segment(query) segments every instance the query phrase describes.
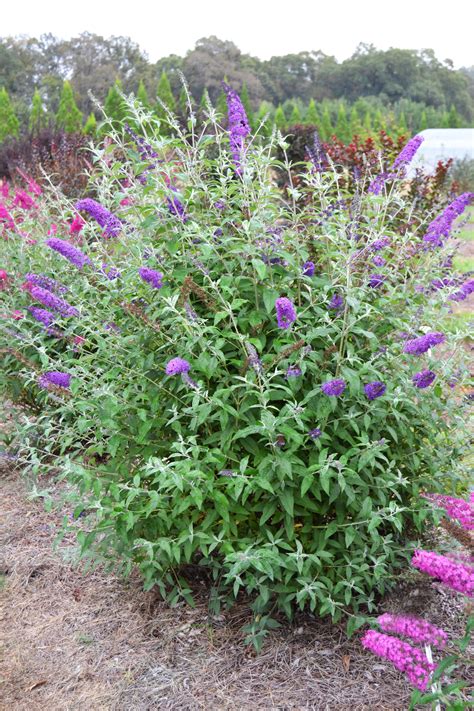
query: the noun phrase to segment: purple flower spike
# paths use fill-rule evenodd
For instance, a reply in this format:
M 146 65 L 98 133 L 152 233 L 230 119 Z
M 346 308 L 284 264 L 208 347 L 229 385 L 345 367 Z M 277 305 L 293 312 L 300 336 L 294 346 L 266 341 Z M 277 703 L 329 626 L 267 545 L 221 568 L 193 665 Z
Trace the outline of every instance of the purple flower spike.
M 244 107 L 237 93 L 227 84 L 223 82 L 223 87 L 226 97 L 228 112 L 228 123 L 230 147 L 237 174 L 241 176 L 242 168 L 242 159 L 245 147 L 244 140 L 250 133 L 250 128 Z
M 417 388 L 423 389 L 429 387 L 434 381 L 437 375 L 432 371 L 428 370 L 424 370 L 417 373 L 413 376 L 412 380 L 414 384 Z
M 436 666 L 429 662 L 422 650 L 394 637 L 380 633 L 374 630 L 368 630 L 364 635 L 361 641 L 363 647 L 369 650 L 378 657 L 388 660 L 400 671 L 406 674 L 409 680 L 415 687 L 421 691 L 427 690 L 431 675 L 435 671 Z
M 439 580 L 452 589 L 470 597 L 474 595 L 474 568 L 464 564 L 455 562 L 444 556 L 435 552 L 420 550 L 416 550 L 413 556 L 411 563 L 417 569 Z
M 54 314 L 48 310 L 33 306 L 28 308 L 28 310 L 31 314 L 35 320 L 41 323 L 49 328 L 56 318 Z
M 322 430 L 319 428 L 315 428 L 311 430 L 310 430 L 308 434 L 308 435 L 311 439 L 315 440 L 321 437 L 322 433 Z
M 71 376 L 67 373 L 62 372 L 58 371 L 49 371 L 41 375 L 38 381 L 38 383 L 42 388 L 47 389 L 52 385 L 58 387 L 65 388 L 69 388 L 70 384 Z
M 288 329 L 291 325 L 296 319 L 296 311 L 294 305 L 291 300 L 285 297 L 281 297 L 276 299 L 275 306 L 277 315 L 277 319 L 278 327 L 284 329 Z
M 188 361 L 179 357 L 177 357 L 172 359 L 167 363 L 165 371 L 167 375 L 173 376 L 178 374 L 187 373 L 190 369 L 190 365 Z
M 384 275 L 374 273 L 374 274 L 369 275 L 368 285 L 372 288 L 378 288 L 383 285 L 384 282 L 386 278 Z
M 334 294 L 331 299 L 328 305 L 328 309 L 333 310 L 339 311 L 343 309 L 344 305 L 344 300 L 342 296 L 337 294 Z
M 447 636 L 445 632 L 431 623 L 423 619 L 414 616 L 394 615 L 386 613 L 378 617 L 377 621 L 383 631 L 392 633 L 409 638 L 416 643 L 443 647 L 447 644 Z
M 79 200 L 74 207 L 78 211 L 86 211 L 104 230 L 103 234 L 107 237 L 116 237 L 122 231 L 122 224 L 120 220 L 108 210 L 96 201 L 90 198 L 84 198 L 86 199 Z
M 439 215 L 431 222 L 423 239 L 424 242 L 430 247 L 443 246 L 443 239 L 449 237 L 453 224 L 457 217 L 464 212 L 466 208 L 474 199 L 474 193 L 466 193 L 459 196 L 449 205 L 445 208 L 443 212 Z
M 408 142 L 404 147 L 393 163 L 392 170 L 402 168 L 404 173 L 406 168 L 411 162 L 424 140 L 423 136 L 419 135 L 416 135 L 408 141 Z
M 65 317 L 78 316 L 79 312 L 77 309 L 61 298 L 45 289 L 40 287 L 32 287 L 29 292 L 32 297 L 33 298 L 41 303 L 49 309 L 56 312 Z
M 386 385 L 382 382 L 378 381 L 374 381 L 364 385 L 364 391 L 369 401 L 371 401 L 379 397 L 383 396 L 386 390 Z
M 162 288 L 163 284 L 162 283 L 163 275 L 162 273 L 147 267 L 141 267 L 138 271 L 141 278 L 146 282 L 150 284 L 153 288 L 158 289 Z
M 66 241 L 55 237 L 53 237 L 45 241 L 46 245 L 66 258 L 70 262 L 79 269 L 81 269 L 87 264 L 91 264 L 91 259 L 73 245 Z
M 380 255 L 377 255 L 372 258 L 372 262 L 375 266 L 380 267 L 384 266 L 386 263 L 386 262 L 385 258 Z
M 286 378 L 288 379 L 293 377 L 297 377 L 301 376 L 302 372 L 301 370 L 302 369 L 297 366 L 291 367 L 293 366 L 289 366 L 286 373 Z
M 338 397 L 343 393 L 346 387 L 346 382 L 342 379 L 334 379 L 321 385 L 321 389 L 324 394 L 328 396 Z
M 415 355 L 421 355 L 436 345 L 445 342 L 445 336 L 440 332 L 430 332 L 424 335 L 407 341 L 404 346 L 404 353 Z
M 308 261 L 303 264 L 302 271 L 303 269 L 303 275 L 306 276 L 310 277 L 314 276 L 315 270 L 315 265 L 312 261 Z

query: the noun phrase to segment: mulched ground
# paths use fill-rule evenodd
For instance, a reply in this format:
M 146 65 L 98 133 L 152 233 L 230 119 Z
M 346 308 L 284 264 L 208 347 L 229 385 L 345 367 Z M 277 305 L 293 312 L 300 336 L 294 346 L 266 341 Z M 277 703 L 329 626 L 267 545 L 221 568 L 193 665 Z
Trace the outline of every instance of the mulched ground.
M 64 512 L 47 513 L 41 500 L 32 499 L 20 472 L 11 470 L 11 464 L 0 472 L 1 521 L 0 526 L 0 569 L 4 582 L 0 594 L 0 624 L 3 653 L 0 662 L 0 709 L 38 711 L 47 707 L 53 711 L 106 711 L 265 709 L 289 709 L 397 711 L 408 708 L 410 691 L 402 676 L 385 663 L 362 650 L 356 637 L 348 641 L 342 628 L 305 614 L 273 633 L 258 656 L 243 644 L 242 625 L 248 621 L 248 606 L 243 603 L 219 618 L 209 618 L 204 593 L 194 610 L 184 605 L 171 609 L 152 592 L 144 593 L 137 577 L 126 580 L 100 570 L 86 572 L 74 562 L 77 551 L 72 537 L 53 547 Z M 458 597 L 420 577 L 418 584 L 406 584 L 384 602 L 384 610 L 422 613 L 455 636 L 462 632 L 464 613 Z M 41 482 L 55 492 L 53 480 Z

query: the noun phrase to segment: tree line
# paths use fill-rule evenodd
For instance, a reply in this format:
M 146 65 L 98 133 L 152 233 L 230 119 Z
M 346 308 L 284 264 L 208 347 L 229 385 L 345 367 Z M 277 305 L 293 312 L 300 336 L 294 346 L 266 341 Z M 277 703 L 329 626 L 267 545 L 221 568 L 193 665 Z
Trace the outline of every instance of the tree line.
M 334 134 L 344 141 L 355 133 L 365 136 L 383 128 L 390 133 L 415 132 L 428 127 L 455 127 L 471 125 L 474 115 L 474 69 L 455 70 L 449 61 L 439 62 L 431 50 L 418 51 L 395 49 L 381 51 L 370 45 L 360 45 L 350 59 L 341 62 L 321 52 L 304 52 L 262 60 L 240 52 L 234 43 L 212 37 L 201 39 L 183 58 L 173 54 L 152 64 L 136 44 L 128 37 L 105 38 L 89 33 L 84 33 L 66 42 L 48 34 L 37 38 L 4 38 L 0 40 L 0 140 L 27 129 L 33 132 L 52 122 L 63 130 L 93 133 L 97 130 L 94 97 L 105 105 L 107 112 L 119 122 L 121 109 L 120 92 L 134 92 L 143 105 L 161 114 L 161 102 L 179 114 L 184 111 L 179 73 L 183 71 L 197 105 L 205 103 L 207 97 L 224 112 L 225 108 L 221 83 L 224 76 L 231 85 L 240 91 L 252 123 L 283 128 L 300 123 L 315 124 L 326 139 Z

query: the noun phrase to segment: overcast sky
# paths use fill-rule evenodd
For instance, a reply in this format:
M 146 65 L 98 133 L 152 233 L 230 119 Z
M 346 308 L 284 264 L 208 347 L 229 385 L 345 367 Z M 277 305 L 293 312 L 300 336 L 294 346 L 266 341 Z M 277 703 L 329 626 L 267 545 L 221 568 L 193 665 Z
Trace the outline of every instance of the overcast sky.
M 235 42 L 242 51 L 264 59 L 276 55 L 321 49 L 341 60 L 350 56 L 360 42 L 371 43 L 382 49 L 393 47 L 417 49 L 432 48 L 440 60 L 451 59 L 456 67 L 474 65 L 472 1 L 452 0 L 446 4 L 435 0 L 394 0 L 387 2 L 378 0 L 126 0 L 5 0 L 0 11 L 0 36 L 23 34 L 34 36 L 49 32 L 65 39 L 85 31 L 104 35 L 128 35 L 144 49 L 152 61 L 172 53 L 182 55 L 194 46 L 197 39 L 212 35 Z

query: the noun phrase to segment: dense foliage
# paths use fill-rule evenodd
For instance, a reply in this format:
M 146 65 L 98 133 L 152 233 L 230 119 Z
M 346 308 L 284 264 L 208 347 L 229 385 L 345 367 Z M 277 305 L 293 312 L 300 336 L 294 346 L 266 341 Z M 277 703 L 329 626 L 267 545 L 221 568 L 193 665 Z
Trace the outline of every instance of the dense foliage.
M 381 51 L 369 45 L 360 45 L 352 57 L 340 63 L 333 57 L 320 52 L 309 52 L 273 57 L 266 61 L 244 54 L 232 43 L 213 37 L 203 38 L 183 57 L 172 55 L 152 64 L 135 43 L 126 37 L 105 38 L 88 32 L 66 41 L 47 34 L 38 38 L 0 38 L 0 85 L 9 93 L 21 125 L 27 127 L 35 90 L 39 91 L 43 104 L 52 120 L 59 112 L 64 80 L 70 80 L 77 107 L 85 117 L 96 109 L 91 94 L 103 103 L 117 79 L 126 93 L 140 91 L 139 98 L 149 100 L 153 107 L 157 93 L 171 109 L 179 103 L 180 89 L 179 72 L 183 71 L 189 80 L 191 93 L 198 103 L 206 91 L 213 102 L 218 102 L 223 75 L 233 87 L 244 87 L 242 94 L 245 107 L 256 112 L 262 107 L 270 108 L 272 117 L 280 105 L 288 124 L 299 123 L 302 119 L 313 124 L 311 100 L 331 114 L 334 130 L 343 101 L 347 122 L 367 122 L 365 128 L 370 136 L 370 123 L 374 123 L 374 130 L 390 130 L 390 124 L 399 124 L 402 134 L 407 127 L 413 133 L 428 127 L 470 125 L 474 116 L 474 85 L 471 71 L 455 71 L 449 61 L 440 62 L 430 50 L 419 51 L 396 49 Z M 350 115 L 354 105 L 359 117 Z M 243 98 L 248 91 L 248 104 Z M 342 141 L 345 137 L 335 131 Z
M 419 499 L 420 491 L 454 490 L 461 472 L 463 405 L 455 386 L 464 380 L 464 370 L 452 348 L 463 334 L 453 334 L 448 348 L 436 324 L 462 286 L 451 270 L 443 244 L 455 218 L 471 198 L 465 196 L 433 223 L 434 214 L 424 213 L 401 233 L 396 218 L 399 210 L 417 210 L 403 180 L 411 146 L 393 163 L 392 172 L 351 199 L 339 174 L 308 160 L 300 185 L 287 188 L 285 201 L 273 182 L 272 145 L 254 143 L 239 97 L 226 86 L 230 135 L 217 124 L 211 105 L 205 131 L 195 135 L 190 115 L 190 135 L 181 135 L 178 123 L 169 115 L 175 137 L 163 137 L 154 118 L 129 101 L 129 123 L 142 126 L 146 138 L 114 131 L 93 153 L 95 201 L 87 198 L 74 204 L 52 193 L 44 197 L 30 180 L 29 189 L 3 195 L 2 213 L 2 389 L 33 408 L 24 426 L 20 454 L 38 472 L 57 463 L 77 492 L 75 516 L 86 515 L 78 535 L 83 549 L 119 562 L 127 572 L 137 564 L 148 588 L 156 584 L 168 601 L 190 600 L 194 565 L 209 573 L 214 608 L 246 592 L 260 617 L 249 636 L 260 634 L 275 607 L 291 615 L 296 605 L 338 619 L 345 609 L 355 613 L 372 606 L 405 561 L 429 514 Z M 274 139 L 285 156 L 285 143 L 277 134 Z

